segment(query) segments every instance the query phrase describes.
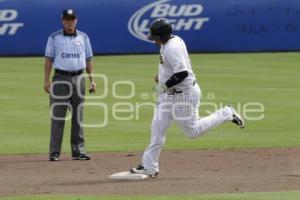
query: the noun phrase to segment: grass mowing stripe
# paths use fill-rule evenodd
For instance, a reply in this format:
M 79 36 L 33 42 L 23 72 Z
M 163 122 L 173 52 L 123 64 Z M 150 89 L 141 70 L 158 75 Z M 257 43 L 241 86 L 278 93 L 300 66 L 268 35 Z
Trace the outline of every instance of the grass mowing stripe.
M 0 200 L 183 200 L 181 199 L 188 200 L 299 200 L 300 195 L 300 191 L 292 191 L 290 192 L 273 192 L 251 193 L 243 193 L 221 194 L 211 194 L 179 195 L 170 195 L 150 196 L 132 195 L 128 196 L 124 195 L 115 195 L 97 196 L 85 195 L 87 196 L 80 195 L 76 196 L 72 195 L 49 195 L 45 196 L 45 195 L 32 196 L 10 197 L 4 197 L 0 198 Z

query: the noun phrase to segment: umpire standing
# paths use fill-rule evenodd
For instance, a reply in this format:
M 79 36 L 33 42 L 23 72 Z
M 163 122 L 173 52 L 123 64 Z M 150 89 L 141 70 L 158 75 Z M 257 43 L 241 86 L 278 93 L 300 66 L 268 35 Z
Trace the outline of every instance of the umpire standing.
M 63 29 L 53 33 L 49 36 L 45 53 L 45 71 L 44 90 L 48 93 L 50 93 L 51 117 L 51 134 L 49 158 L 50 161 L 58 161 L 60 156 L 66 113 L 68 107 L 72 113 L 71 140 L 71 148 L 73 160 L 91 160 L 85 153 L 84 146 L 84 136 L 83 129 L 80 124 L 81 124 L 83 116 L 83 106 L 85 90 L 85 81 L 83 76 L 81 75 L 86 67 L 86 69 L 90 83 L 90 92 L 95 92 L 96 88 L 96 85 L 93 79 L 93 72 L 92 59 L 93 55 L 92 50 L 88 36 L 84 33 L 76 29 L 77 21 L 77 17 L 75 11 L 71 9 L 62 11 L 62 21 Z M 55 72 L 51 84 L 49 78 L 52 66 L 53 65 Z

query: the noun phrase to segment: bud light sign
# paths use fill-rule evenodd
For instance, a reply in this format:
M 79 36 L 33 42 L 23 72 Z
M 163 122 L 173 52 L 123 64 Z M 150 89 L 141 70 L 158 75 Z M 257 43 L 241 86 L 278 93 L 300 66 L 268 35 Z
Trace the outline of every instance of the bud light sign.
M 173 28 L 173 34 L 177 35 L 184 39 L 190 52 L 240 52 L 273 51 L 300 51 L 300 45 L 300 0 L 294 0 L 195 0 L 86 0 L 82 1 L 62 0 L 41 1 L 37 0 L 26 0 L 25 4 L 23 0 L 0 0 L 0 55 L 44 55 L 46 43 L 50 34 L 62 28 L 61 18 L 62 10 L 71 8 L 75 10 L 78 16 L 78 29 L 88 34 L 91 42 L 94 54 L 131 54 L 156 53 L 160 50 L 147 39 L 152 21 L 158 18 L 168 18 Z
M 18 12 L 17 10 L 9 9 L 3 9 L 5 10 L 0 10 L 0 35 L 15 35 L 19 29 L 20 28 L 24 26 L 24 23 L 22 23 L 16 22 L 18 16 Z
M 209 18 L 201 16 L 203 12 L 204 7 L 197 1 L 190 2 L 186 1 L 183 5 L 180 0 L 175 1 L 167 0 L 161 0 L 154 3 L 145 6 L 138 10 L 130 19 L 128 25 L 128 29 L 131 34 L 137 38 L 144 41 L 149 42 L 146 37 L 149 32 L 149 27 L 152 20 L 159 18 L 166 18 L 170 21 L 175 32 L 184 31 L 200 31 L 205 23 L 209 22 Z

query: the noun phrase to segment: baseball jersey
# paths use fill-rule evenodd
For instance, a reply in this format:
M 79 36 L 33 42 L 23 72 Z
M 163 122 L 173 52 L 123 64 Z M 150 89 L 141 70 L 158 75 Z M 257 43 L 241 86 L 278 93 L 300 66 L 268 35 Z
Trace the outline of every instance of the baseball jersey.
M 49 36 L 47 44 L 45 53 L 45 57 L 51 60 L 53 60 L 54 64 L 54 68 L 67 71 L 75 71 L 80 70 L 86 68 L 86 61 L 92 59 L 93 54 L 89 38 L 86 34 L 82 32 L 77 30 L 73 35 L 68 35 L 62 30 L 58 31 L 53 33 Z
M 173 74 L 184 71 L 188 71 L 188 77 L 187 77 L 180 83 L 174 86 L 174 88 L 182 90 L 185 88 L 192 86 L 195 81 L 195 76 L 193 72 L 190 59 L 187 50 L 186 46 L 183 40 L 178 36 L 175 36 L 169 40 L 166 44 L 162 45 L 161 44 L 160 55 L 160 59 L 159 68 L 158 79 L 160 83 L 165 83 Z

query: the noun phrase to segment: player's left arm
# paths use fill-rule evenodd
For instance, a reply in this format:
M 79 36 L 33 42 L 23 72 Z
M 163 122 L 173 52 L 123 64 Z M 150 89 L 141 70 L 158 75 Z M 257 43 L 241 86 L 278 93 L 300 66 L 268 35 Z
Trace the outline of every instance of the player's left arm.
M 166 59 L 169 63 L 173 70 L 173 74 L 174 73 L 165 83 L 166 87 L 169 88 L 170 88 L 182 82 L 188 76 L 186 57 L 185 59 L 184 53 L 181 49 L 177 49 L 176 48 L 172 49 L 169 49 L 168 55 L 169 55 Z
M 159 93 L 165 92 L 167 89 L 171 88 L 180 83 L 187 77 L 188 77 L 188 73 L 186 63 L 186 59 L 183 53 L 180 49 L 172 49 L 168 51 L 170 52 L 166 52 L 166 55 L 169 55 L 165 57 L 166 60 L 172 68 L 173 72 L 173 75 L 164 83 L 159 83 L 156 85 L 154 90 Z
M 180 71 L 182 72 L 178 72 L 174 74 L 167 80 L 165 84 L 167 88 L 170 88 L 182 82 L 188 75 L 188 71 Z
M 188 71 L 180 71 L 182 72 L 178 72 L 174 74 L 163 84 L 158 83 L 155 87 L 154 90 L 159 93 L 165 92 L 167 89 L 171 88 L 176 85 L 183 81 L 188 75 Z

